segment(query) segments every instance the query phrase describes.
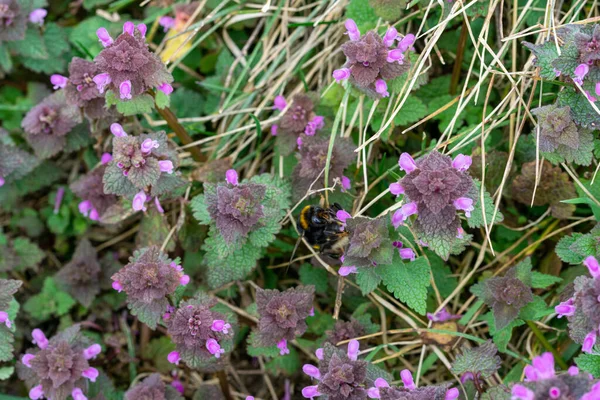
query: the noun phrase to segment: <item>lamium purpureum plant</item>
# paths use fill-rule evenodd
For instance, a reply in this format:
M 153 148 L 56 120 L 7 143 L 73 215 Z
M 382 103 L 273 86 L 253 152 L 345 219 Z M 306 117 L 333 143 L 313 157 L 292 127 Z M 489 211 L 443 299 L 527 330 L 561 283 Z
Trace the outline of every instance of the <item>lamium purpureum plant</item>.
M 44 398 L 56 400 L 65 400 L 71 396 L 75 399 L 84 399 L 88 389 L 88 381 L 95 382 L 99 374 L 98 370 L 89 364 L 101 351 L 101 346 L 92 342 L 81 334 L 79 325 L 75 325 L 48 339 L 40 329 L 33 329 L 32 334 L 32 342 L 37 345 L 37 348 L 28 349 L 17 364 L 17 371 L 20 379 L 24 381 L 28 387 L 30 399 L 40 399 Z
M 234 330 L 237 324 L 237 320 L 234 314 L 227 308 L 218 304 L 215 298 L 199 291 L 195 297 L 180 303 L 178 309 L 172 309 L 163 316 L 172 342 L 176 345 L 176 349 L 168 355 L 169 362 L 177 365 L 181 359 L 191 368 L 207 371 L 214 371 L 223 369 L 226 364 L 227 357 L 233 348 Z
M 306 318 L 314 314 L 313 307 L 314 293 L 315 287 L 311 286 L 300 286 L 281 292 L 277 290 L 265 290 L 258 288 L 256 292 L 256 300 L 259 317 L 258 328 L 254 345 L 267 347 L 276 345 L 282 355 L 289 354 L 288 342 L 305 333 L 307 329 Z
M 165 384 L 161 379 L 160 374 L 154 373 L 143 380 L 139 382 L 125 393 L 124 400 L 157 400 L 161 399 L 168 400 L 181 400 L 183 399 L 176 388 Z
M 104 213 L 117 203 L 118 198 L 113 194 L 105 194 L 103 179 L 106 168 L 106 164 L 112 160 L 112 156 L 108 153 L 104 153 L 101 160 L 101 164 L 71 184 L 69 189 L 82 200 L 78 205 L 79 212 L 86 217 L 94 221 L 101 220 Z
M 100 291 L 102 269 L 96 251 L 88 239 L 82 239 L 77 246 L 70 262 L 65 265 L 56 275 L 56 280 L 61 286 L 84 306 L 89 307 Z
M 412 227 L 422 243 L 429 247 L 445 260 L 452 253 L 460 253 L 464 247 L 465 235 L 461 225 L 460 212 L 464 213 L 470 227 L 477 227 L 483 225 L 482 212 L 480 202 L 480 184 L 472 178 L 467 172 L 472 162 L 471 157 L 460 154 L 453 159 L 434 150 L 415 161 L 408 153 L 402 153 L 399 160 L 400 169 L 407 173 L 399 182 L 390 186 L 391 193 L 397 196 L 403 195 L 404 204 L 392 215 L 392 223 L 397 228 L 408 221 L 411 216 L 416 215 L 416 219 L 412 223 Z M 493 212 L 493 203 L 486 191 L 486 209 L 487 223 L 491 223 Z M 499 212 L 496 216 L 496 221 L 502 221 L 502 216 Z
M 24 177 L 30 172 L 39 164 L 39 160 L 34 156 L 27 152 L 17 147 L 11 140 L 7 131 L 1 128 L 0 129 L 0 188 L 6 184 L 10 184 Z
M 381 265 L 386 265 L 391 264 L 393 257 L 394 247 L 389 234 L 389 217 L 383 216 L 373 219 L 366 217 L 359 216 L 352 218 L 345 219 L 345 229 L 348 233 L 349 240 L 348 245 L 344 253 L 343 265 L 340 269 L 339 274 L 346 277 L 349 273 L 357 273 L 359 268 L 371 268 Z
M 288 104 L 283 96 L 276 96 L 273 108 L 282 111 L 287 110 L 281 117 L 278 124 L 272 126 L 272 135 L 276 136 L 279 149 L 282 155 L 286 156 L 292 153 L 295 148 L 300 148 L 304 142 L 307 136 L 313 136 L 324 127 L 325 121 L 324 117 L 316 114 L 315 109 L 318 104 L 318 95 L 312 93 L 298 94 L 293 97 L 288 109 Z
M 205 252 L 204 261 L 207 266 L 208 282 L 211 287 L 217 287 L 237 279 L 243 279 L 255 268 L 256 262 L 264 253 L 266 248 L 275 238 L 281 227 L 280 221 L 285 215 L 290 203 L 290 185 L 283 180 L 268 174 L 255 176 L 248 180 L 240 181 L 236 170 L 228 170 L 225 182 L 211 183 L 204 183 L 204 194 L 194 197 L 191 204 L 194 216 L 200 223 L 209 226 L 208 236 L 204 242 L 203 248 Z
M 170 304 L 167 297 L 175 292 L 180 285 L 186 286 L 191 278 L 183 273 L 183 269 L 179 263 L 170 259 L 156 246 L 135 251 L 128 264 L 112 276 L 113 283 L 112 287 L 119 292 L 124 291 L 127 295 L 127 303 L 132 313 L 154 330 L 164 314 L 169 308 Z
M 132 21 L 126 21 L 123 27 L 123 32 L 114 40 L 105 28 L 98 29 L 97 36 L 104 48 L 94 59 L 100 73 L 92 77 L 100 94 L 106 92 L 107 105 L 115 104 L 120 112 L 127 114 L 137 113 L 137 106 L 154 103 L 148 93 L 151 90 L 157 90 L 157 96 L 169 96 L 173 90 L 171 83 L 173 78 L 157 55 L 151 52 L 145 40 L 147 28 L 145 24 L 138 24 L 136 27 Z M 135 106 L 125 104 L 131 101 Z
M 158 197 L 170 197 L 187 184 L 176 170 L 179 164 L 177 153 L 172 143 L 168 139 L 164 131 L 144 134 L 138 136 L 128 135 L 118 123 L 112 123 L 111 128 L 113 135 L 113 149 L 112 160 L 107 163 L 103 178 L 105 194 L 112 194 L 132 199 L 132 210 L 137 211 L 146 211 L 148 202 L 152 202 L 159 212 L 164 212 Z
M 348 79 L 351 84 L 359 90 L 375 98 L 389 97 L 388 83 L 406 72 L 410 69 L 410 62 L 406 53 L 413 45 L 416 36 L 410 34 L 402 37 L 394 27 L 390 27 L 382 38 L 374 31 L 369 31 L 365 35 L 361 35 L 357 25 L 352 19 L 348 19 L 345 24 L 350 41 L 341 46 L 347 60 L 343 68 L 334 71 L 333 76 L 338 82 Z
M 556 306 L 555 310 L 558 315 L 558 318 L 567 317 L 569 324 L 569 336 L 576 342 L 582 345 L 582 351 L 586 353 L 593 353 L 599 332 L 600 320 L 600 265 L 594 256 L 588 256 L 582 263 L 587 267 L 591 277 L 583 276 L 578 276 L 574 282 L 574 292 L 572 297 Z

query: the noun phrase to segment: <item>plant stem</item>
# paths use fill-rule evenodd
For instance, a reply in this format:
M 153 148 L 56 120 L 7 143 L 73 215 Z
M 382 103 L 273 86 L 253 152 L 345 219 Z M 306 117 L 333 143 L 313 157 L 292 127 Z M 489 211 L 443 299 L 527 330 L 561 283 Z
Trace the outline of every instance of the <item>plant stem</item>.
M 456 57 L 452 73 L 450 87 L 449 92 L 451 95 L 455 95 L 457 91 L 458 84 L 460 79 L 461 68 L 464 54 L 467 37 L 468 30 L 466 21 L 464 21 L 462 26 L 456 53 Z
M 233 398 L 230 391 L 229 383 L 227 377 L 227 376 L 223 370 L 221 370 L 216 373 L 219 380 L 220 387 L 223 394 L 226 399 L 227 400 L 233 400 Z
M 568 368 L 568 366 L 560 354 L 548 341 L 543 334 L 535 324 L 531 321 L 525 321 L 534 334 L 538 339 L 544 348 L 552 353 L 554 357 L 555 361 L 565 372 Z
M 130 328 L 127 323 L 125 317 L 122 317 L 120 320 L 121 329 L 125 335 L 127 344 L 129 358 L 130 358 L 129 362 L 129 366 L 130 382 L 133 382 L 137 375 L 137 371 L 135 363 L 135 348 Z
M 177 118 L 173 112 L 172 112 L 169 107 L 162 108 L 156 107 L 157 111 L 166 122 L 183 144 L 186 145 L 192 142 L 192 139 L 183 126 L 179 123 Z M 194 160 L 198 162 L 202 162 L 206 161 L 206 158 L 200 151 L 197 147 L 190 147 L 189 150 Z

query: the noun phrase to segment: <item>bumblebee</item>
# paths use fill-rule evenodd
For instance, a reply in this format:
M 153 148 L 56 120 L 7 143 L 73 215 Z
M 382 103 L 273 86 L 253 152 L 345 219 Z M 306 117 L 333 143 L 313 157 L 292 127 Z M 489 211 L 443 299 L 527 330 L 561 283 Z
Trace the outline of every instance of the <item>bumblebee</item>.
M 335 202 L 331 207 L 323 208 L 319 206 L 311 205 L 305 206 L 302 210 L 297 221 L 297 226 L 300 233 L 315 250 L 323 254 L 333 258 L 338 258 L 343 254 L 343 250 L 348 242 L 348 233 L 343 230 L 343 223 L 337 218 L 336 213 L 343 208 Z

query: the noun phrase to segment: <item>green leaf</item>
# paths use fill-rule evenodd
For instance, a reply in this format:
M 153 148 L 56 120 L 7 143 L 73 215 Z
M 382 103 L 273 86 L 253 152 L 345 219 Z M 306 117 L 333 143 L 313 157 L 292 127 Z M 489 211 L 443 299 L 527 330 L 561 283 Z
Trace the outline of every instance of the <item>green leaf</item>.
M 378 272 L 380 270 L 376 268 L 359 268 L 356 277 L 356 282 L 360 288 L 363 295 L 367 295 L 376 289 L 382 279 Z
M 297 372 L 301 368 L 301 364 L 299 355 L 297 351 L 294 347 L 289 347 L 290 353 L 286 355 L 274 357 L 272 360 L 265 364 L 265 367 L 268 372 L 277 377 L 280 373 L 284 373 L 286 375 L 292 375 Z
M 375 14 L 375 10 L 371 7 L 368 0 L 351 0 L 346 9 L 346 17 L 355 21 L 360 31 L 364 33 L 365 32 L 372 29 L 376 26 L 379 17 Z
M 586 98 L 584 94 L 577 89 L 569 88 L 564 88 L 558 95 L 558 105 L 561 107 L 570 106 L 572 116 L 575 122 L 585 128 L 590 128 L 592 129 L 600 125 L 600 115 L 595 111 Z
M 157 90 L 155 95 L 155 99 L 156 105 L 159 109 L 163 109 L 170 106 L 170 96 L 166 95 L 163 91 L 159 90 Z
M 389 291 L 392 292 L 397 299 L 405 303 L 411 308 L 420 314 L 425 316 L 426 310 L 427 289 L 430 285 L 430 266 L 428 262 L 424 257 L 420 257 L 411 262 L 405 263 L 400 259 L 399 255 L 394 255 L 394 261 L 391 265 L 379 267 L 380 274 L 384 283 Z
M 106 97 L 105 97 L 107 106 L 115 105 L 118 111 L 125 116 L 130 116 L 139 114 L 150 113 L 154 107 L 154 99 L 148 94 L 141 94 L 129 100 L 121 100 L 110 90 L 106 92 Z
M 23 237 L 19 237 L 14 239 L 12 244 L 15 251 L 19 258 L 19 263 L 15 268 L 18 270 L 23 270 L 29 268 L 36 268 L 41 261 L 45 258 L 45 253 L 35 243 L 31 242 L 28 238 Z
M 163 335 L 162 337 L 153 339 L 144 347 L 142 349 L 142 357 L 152 362 L 152 365 L 158 369 L 161 373 L 169 373 L 172 368 L 172 364 L 167 359 L 167 355 L 172 351 L 174 351 L 176 346 L 172 342 L 169 337 Z
M 534 300 L 521 309 L 518 317 L 526 321 L 528 320 L 535 321 L 554 312 L 553 308 L 548 306 L 542 298 L 538 296 L 534 296 Z
M 535 54 L 536 58 L 535 65 L 540 67 L 540 76 L 545 79 L 550 80 L 556 80 L 556 74 L 554 68 L 553 63 L 558 57 L 556 42 L 554 40 L 550 40 L 540 45 L 537 45 L 526 42 L 522 43 Z
M 105 194 L 114 194 L 119 196 L 132 197 L 139 191 L 136 188 L 123 173 L 121 169 L 118 168 L 115 162 L 110 162 L 106 167 L 103 178 L 104 190 Z
M 38 59 L 47 59 L 49 55 L 46 46 L 38 28 L 33 27 L 29 27 L 26 32 L 25 37 L 23 40 L 15 42 L 8 42 L 13 51 L 23 57 Z
M 13 346 L 14 338 L 12 333 L 3 323 L 0 327 L 0 361 L 9 361 L 13 359 L 13 353 L 14 349 Z
M 161 175 L 160 167 L 156 158 L 148 157 L 145 163 L 141 165 L 137 168 L 130 168 L 129 170 L 128 179 L 133 183 L 136 188 L 140 189 L 144 189 L 152 185 L 156 184 L 158 180 Z
M 140 227 L 136 239 L 137 248 L 142 248 L 154 246 L 161 247 L 169 234 L 170 226 L 165 215 L 160 213 L 155 208 L 151 208 L 143 217 L 140 223 Z M 168 252 L 175 250 L 175 242 L 172 236 L 164 250 Z
M 484 226 L 483 209 L 480 198 L 481 183 L 476 179 L 474 179 L 474 189 L 473 194 L 476 193 L 476 197 L 474 199 L 474 209 L 471 213 L 471 217 L 467 218 L 468 227 L 475 228 Z M 491 224 L 495 207 L 493 200 L 488 192 L 484 192 L 485 215 L 486 219 L 485 222 L 489 225 Z M 498 223 L 504 220 L 502 213 L 498 210 L 494 223 Z
M 3 366 L 5 367 L 0 367 L 0 380 L 5 380 L 11 377 L 14 372 L 14 366 Z
M 13 65 L 12 59 L 9 51 L 7 46 L 4 46 L 0 45 L 0 69 L 4 71 L 5 72 L 11 72 Z
M 252 331 L 248 337 L 248 341 L 247 352 L 249 356 L 254 357 L 264 356 L 271 357 L 278 357 L 280 350 L 275 345 L 271 346 L 262 346 L 258 341 L 257 336 L 255 331 Z
M 587 239 L 582 237 L 586 236 L 591 237 L 591 235 L 585 235 L 581 233 L 576 232 L 569 236 L 565 236 L 560 239 L 555 248 L 556 253 L 562 261 L 567 263 L 574 264 L 581 264 L 588 254 L 587 252 L 582 254 L 578 252 L 580 246 L 573 246 L 579 239 L 584 243 Z M 596 254 L 594 252 L 590 254 Z
M 512 336 L 512 332 L 513 328 L 525 325 L 524 321 L 520 319 L 516 319 L 511 322 L 505 327 L 499 331 L 496 330 L 495 324 L 494 317 L 492 312 L 488 312 L 480 318 L 487 321 L 490 333 L 493 337 L 493 341 L 501 352 L 505 352 Z
M 436 286 L 439 291 L 441 296 L 445 298 L 449 296 L 454 290 L 458 284 L 457 278 L 453 276 L 453 273 L 449 266 L 438 256 L 430 250 L 425 250 L 425 253 L 429 261 Z
M 53 278 L 49 277 L 44 280 L 42 291 L 37 295 L 30 297 L 23 306 L 23 309 L 35 319 L 42 321 L 49 319 L 53 315 L 59 317 L 66 314 L 77 303 L 69 294 L 58 289 Z
M 400 111 L 394 119 L 394 123 L 399 126 L 405 126 L 414 123 L 418 121 L 422 118 L 428 115 L 428 108 L 418 97 L 414 96 L 409 96 L 406 100 Z
M 156 329 L 157 324 L 162 320 L 162 317 L 169 304 L 165 297 L 162 299 L 153 301 L 150 303 L 145 303 L 138 301 L 132 301 L 127 304 L 133 316 L 134 315 L 142 322 L 152 329 Z
M 480 374 L 485 379 L 489 378 L 492 375 L 498 370 L 501 364 L 501 360 L 499 356 L 497 356 L 497 349 L 493 342 L 488 340 L 488 341 L 476 347 L 472 348 L 463 347 L 462 354 L 458 355 L 455 361 L 452 365 L 452 374 L 459 375 L 469 372 L 475 375 Z
M 594 354 L 587 354 L 583 353 L 574 359 L 577 365 L 582 371 L 587 372 L 591 374 L 596 378 L 600 377 L 600 355 Z
M 205 198 L 204 194 L 202 194 L 194 197 L 191 201 L 190 205 L 192 209 L 193 215 L 199 222 L 201 224 L 205 225 L 209 225 L 211 221 L 211 218 L 206 205 Z
M 562 281 L 563 279 L 559 277 L 542 273 L 537 271 L 532 271 L 532 288 L 537 289 L 545 289 L 553 285 Z
M 328 272 L 324 268 L 312 266 L 311 264 L 306 263 L 301 266 L 299 270 L 300 281 L 301 281 L 303 285 L 314 285 L 316 293 L 325 293 L 329 286 L 329 279 Z

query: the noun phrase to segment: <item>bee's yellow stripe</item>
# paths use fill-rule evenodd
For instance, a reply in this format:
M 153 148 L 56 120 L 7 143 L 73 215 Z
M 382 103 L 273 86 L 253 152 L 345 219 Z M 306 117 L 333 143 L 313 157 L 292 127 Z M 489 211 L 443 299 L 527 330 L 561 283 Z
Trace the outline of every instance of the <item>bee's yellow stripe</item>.
M 312 206 L 308 205 L 304 207 L 300 214 L 300 225 L 304 230 L 308 230 L 309 226 L 309 224 L 307 220 L 306 215 Z

